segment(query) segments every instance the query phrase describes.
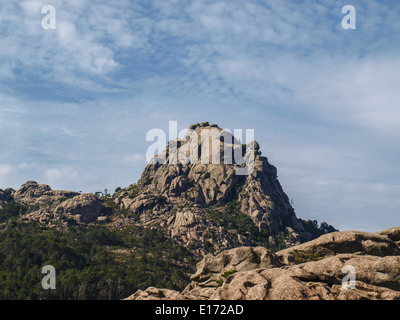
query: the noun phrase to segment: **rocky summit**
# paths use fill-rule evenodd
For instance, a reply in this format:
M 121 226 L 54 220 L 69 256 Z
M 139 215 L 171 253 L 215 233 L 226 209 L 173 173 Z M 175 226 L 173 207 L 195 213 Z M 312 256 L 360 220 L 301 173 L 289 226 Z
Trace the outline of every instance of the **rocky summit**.
M 286 246 L 300 243 L 312 239 L 315 235 L 336 230 L 330 226 L 325 230 L 320 230 L 314 225 L 306 225 L 297 218 L 287 196 L 283 190 L 277 176 L 277 170 L 261 153 L 259 143 L 254 141 L 246 145 L 237 140 L 232 134 L 220 128 L 215 124 L 204 123 L 192 124 L 183 140 L 178 139 L 173 141 L 176 148 L 175 152 L 171 152 L 171 144 L 160 154 L 155 156 L 145 168 L 139 181 L 125 189 L 119 190 L 113 197 L 114 204 L 136 216 L 142 225 L 153 226 L 161 226 L 171 237 L 184 244 L 188 244 L 200 253 L 205 253 L 204 247 L 207 246 L 219 251 L 239 245 L 260 245 L 263 241 L 276 246 L 281 245 Z M 237 169 L 243 167 L 232 154 L 239 154 L 245 159 L 254 158 L 248 175 L 237 175 Z M 120 225 L 127 224 L 126 220 L 115 220 Z M 183 157 L 185 161 L 178 162 Z M 204 138 L 203 132 L 208 133 Z M 261 235 L 257 239 L 256 234 Z M 216 158 L 218 163 L 213 162 Z
M 72 223 L 83 224 L 102 222 L 111 229 L 123 229 L 132 225 L 160 230 L 167 236 L 200 256 L 209 252 L 218 252 L 239 246 L 264 246 L 277 249 L 298 244 L 336 229 L 324 223 L 319 226 L 315 223 L 298 219 L 277 177 L 277 170 L 261 152 L 259 143 L 255 141 L 244 144 L 229 132 L 207 122 L 190 125 L 184 138 L 171 141 L 165 150 L 155 156 L 145 168 L 138 182 L 124 188 L 118 188 L 114 194 L 95 195 L 69 191 L 52 190 L 50 186 L 30 181 L 17 190 L 10 189 L 0 190 L 0 207 L 8 204 L 16 204 L 21 207 L 19 214 L 21 221 L 39 221 L 50 226 Z M 244 169 L 246 174 L 237 172 Z
M 191 283 L 181 292 L 150 287 L 143 291 L 141 289 L 126 299 L 131 300 L 366 300 L 400 300 L 400 226 L 376 233 L 372 233 L 352 231 L 336 232 L 324 235 L 315 240 L 273 253 L 263 247 L 241 247 L 225 251 L 217 255 L 208 254 L 197 266 L 197 270 L 191 277 Z M 349 282 L 346 278 L 349 269 L 354 271 L 353 287 L 349 286 Z

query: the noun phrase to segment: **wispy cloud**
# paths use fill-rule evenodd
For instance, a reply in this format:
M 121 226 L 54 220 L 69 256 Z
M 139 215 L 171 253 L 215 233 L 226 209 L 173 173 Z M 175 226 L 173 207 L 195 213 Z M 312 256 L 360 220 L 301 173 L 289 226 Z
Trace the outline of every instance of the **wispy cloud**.
M 127 185 L 139 178 L 146 149 L 145 132 L 153 127 L 168 130 L 168 120 L 177 120 L 181 129 L 193 122 L 210 121 L 227 128 L 254 128 L 263 151 L 278 168 L 284 189 L 294 198 L 298 215 L 324 219 L 336 225 L 357 226 L 362 218 L 369 229 L 391 224 L 400 205 L 394 198 L 400 184 L 400 139 L 399 52 L 400 44 L 394 36 L 400 32 L 400 6 L 380 1 L 352 1 L 357 10 L 357 30 L 344 31 L 341 27 L 343 1 L 241 1 L 237 0 L 203 1 L 156 0 L 152 1 L 52 0 L 57 13 L 57 30 L 43 30 L 41 8 L 49 3 L 41 0 L 7 1 L 0 8 L 0 127 L 0 187 L 17 186 L 27 180 L 37 179 L 58 187 L 91 191 Z M 376 210 L 381 212 L 378 222 Z
M 53 82 L 65 84 L 72 87 L 76 86 L 91 90 L 98 90 L 102 88 L 107 92 L 107 86 L 113 85 L 109 75 L 123 67 L 116 58 L 120 51 L 129 48 L 142 48 L 145 44 L 146 38 L 140 35 L 140 25 L 136 24 L 134 33 L 131 19 L 134 15 L 133 11 L 136 7 L 130 5 L 129 1 L 123 1 L 110 5 L 105 2 L 97 1 L 70 1 L 56 0 L 51 4 L 56 8 L 57 30 L 44 30 L 40 24 L 44 16 L 41 12 L 42 7 L 49 3 L 40 0 L 30 1 L 8 2 L 2 7 L 1 35 L 0 46 L 1 66 L 6 72 L 2 72 L 1 79 L 21 81 L 21 76 L 34 77 L 44 82 Z

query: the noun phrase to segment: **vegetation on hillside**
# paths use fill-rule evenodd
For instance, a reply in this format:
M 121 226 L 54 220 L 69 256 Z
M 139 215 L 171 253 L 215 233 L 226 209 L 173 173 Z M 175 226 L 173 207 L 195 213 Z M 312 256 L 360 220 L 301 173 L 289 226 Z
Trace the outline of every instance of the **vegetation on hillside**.
M 300 218 L 299 219 L 299 220 L 302 224 L 305 230 L 311 234 L 313 239 L 317 238 L 325 234 L 338 231 L 337 229 L 330 225 L 325 222 L 320 223 L 316 220 L 304 220 Z
M 285 237 L 284 233 L 274 235 L 274 241 L 270 243 L 269 238 L 272 234 L 269 230 L 265 229 L 260 230 L 255 224 L 251 218 L 240 212 L 239 203 L 234 200 L 227 204 L 226 210 L 220 210 L 206 209 L 207 216 L 215 226 L 221 226 L 225 237 L 231 241 L 232 248 L 240 246 L 238 235 L 244 236 L 260 246 L 263 246 L 273 251 L 277 251 L 286 247 L 284 241 Z M 211 251 L 213 251 L 210 247 Z
M 109 230 L 103 226 L 69 226 L 67 230 L 46 229 L 39 223 L 34 222 L 26 223 L 12 222 L 7 229 L 0 234 L 0 299 L 123 299 L 140 289 L 145 289 L 150 286 L 154 286 L 178 290 L 182 290 L 189 282 L 189 274 L 193 272 L 194 259 L 188 250 L 165 237 L 160 231 L 152 229 L 144 229 L 137 227 L 130 227 L 123 230 Z M 53 265 L 56 270 L 56 290 L 44 290 L 40 284 L 45 275 L 40 272 L 45 265 Z
M 201 257 L 196 256 L 190 245 L 186 248 L 167 236 L 161 227 L 153 229 L 130 225 L 119 230 L 103 224 L 95 223 L 80 226 L 74 219 L 61 215 L 68 223 L 58 223 L 54 220 L 51 227 L 39 222 L 22 222 L 18 218 L 22 215 L 39 209 L 38 205 L 27 206 L 11 201 L 3 203 L 0 209 L 0 299 L 120 299 L 125 298 L 140 289 L 145 289 L 151 286 L 176 290 L 182 290 L 190 281 L 189 277 L 194 271 L 195 265 Z M 232 248 L 242 245 L 239 240 L 239 235 L 250 241 L 249 245 L 260 245 L 274 251 L 286 248 L 285 241 L 288 235 L 284 233 L 274 234 L 271 242 L 272 233 L 268 230 L 260 230 L 250 217 L 240 212 L 240 206 L 234 196 L 221 207 L 212 207 L 205 209 L 206 215 L 214 227 L 220 229 Z M 109 210 L 105 214 L 130 218 L 134 222 L 139 220 L 139 215 L 131 214 L 115 204 L 111 196 L 105 191 L 103 196 L 99 195 Z M 315 238 L 328 232 L 337 231 L 330 225 L 314 221 L 300 219 L 305 229 Z M 46 274 L 42 274 L 42 268 L 46 265 L 53 265 L 56 271 L 56 290 L 43 290 L 41 283 Z M 115 190 L 134 199 L 140 191 L 136 184 L 128 188 Z M 213 244 L 207 242 L 203 244 L 205 252 L 215 253 Z M 158 197 L 157 202 L 165 202 L 164 197 Z

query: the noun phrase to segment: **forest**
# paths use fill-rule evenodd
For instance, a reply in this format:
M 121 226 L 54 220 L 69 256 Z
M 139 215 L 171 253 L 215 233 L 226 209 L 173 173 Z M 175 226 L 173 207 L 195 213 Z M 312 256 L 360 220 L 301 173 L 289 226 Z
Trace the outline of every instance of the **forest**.
M 189 282 L 189 275 L 193 270 L 196 260 L 188 250 L 165 237 L 160 230 L 131 227 L 121 230 L 109 230 L 103 226 L 95 225 L 87 226 L 71 225 L 65 230 L 58 230 L 54 228 L 48 228 L 37 222 L 26 223 L 14 221 L 0 235 L 0 299 L 51 299 L 76 300 L 123 299 L 140 289 L 145 289 L 150 286 L 164 287 L 171 289 L 182 290 Z M 44 290 L 41 285 L 44 275 L 41 271 L 44 265 L 53 265 L 56 271 L 56 290 Z

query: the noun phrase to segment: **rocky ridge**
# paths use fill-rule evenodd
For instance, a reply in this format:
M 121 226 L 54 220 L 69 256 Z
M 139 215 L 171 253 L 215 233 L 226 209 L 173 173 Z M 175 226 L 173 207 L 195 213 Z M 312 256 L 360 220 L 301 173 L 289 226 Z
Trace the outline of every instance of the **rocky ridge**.
M 92 194 L 83 194 L 71 191 L 56 190 L 52 190 L 50 186 L 32 181 L 29 181 L 16 190 L 9 188 L 4 191 L 0 189 L 0 208 L 13 203 L 22 206 L 23 210 L 19 218 L 23 221 L 39 221 L 43 223 L 52 225 L 56 221 L 64 221 L 65 224 L 68 219 L 72 219 L 77 223 L 90 223 L 96 221 L 101 215 L 105 215 L 109 210 L 105 206 L 102 200 Z
M 205 122 L 192 125 L 183 139 L 173 140 L 162 153 L 155 156 L 146 167 L 137 183 L 119 191 L 113 195 L 113 202 L 119 209 L 127 211 L 136 217 L 141 224 L 149 227 L 162 226 L 172 238 L 185 245 L 192 244 L 192 249 L 204 254 L 203 247 L 207 245 L 218 251 L 242 245 L 261 245 L 260 241 L 255 239 L 249 230 L 239 230 L 237 223 L 230 221 L 234 219 L 257 229 L 272 246 L 278 246 L 276 234 L 281 237 L 286 246 L 300 243 L 311 239 L 313 235 L 305 229 L 303 224 L 296 216 L 287 196 L 280 185 L 277 175 L 277 170 L 261 153 L 259 144 L 255 141 L 244 145 L 229 132 L 220 128 L 215 124 Z M 238 175 L 237 171 L 247 165 L 251 169 L 247 175 Z M 130 222 L 126 219 L 114 219 L 115 226 L 122 226 Z M 222 225 L 214 221 L 222 216 L 227 217 Z M 244 162 L 237 161 L 238 155 Z M 249 161 L 253 156 L 254 164 Z M 176 147 L 172 150 L 173 143 Z
M 123 229 L 133 225 L 146 228 L 155 228 L 162 231 L 165 235 L 191 250 L 195 255 L 200 256 L 208 252 L 218 252 L 239 246 L 266 246 L 277 249 L 298 244 L 335 229 L 327 224 L 322 228 L 312 225 L 307 226 L 297 218 L 295 212 L 281 186 L 277 176 L 277 170 L 261 153 L 259 144 L 255 140 L 245 145 L 228 131 L 207 122 L 192 124 L 184 138 L 171 141 L 165 150 L 155 156 L 145 168 L 138 182 L 124 188 L 118 188 L 113 195 L 101 196 L 61 190 L 52 190 L 50 186 L 29 181 L 17 190 L 10 189 L 0 190 L 0 207 L 15 204 L 20 205 L 18 216 L 23 221 L 38 221 L 50 226 L 72 223 L 86 224 L 100 221 L 111 229 Z M 239 170 L 244 170 L 246 174 L 238 174 Z
M 215 256 L 208 253 L 198 265 L 196 273 L 192 275 L 190 284 L 181 292 L 151 287 L 143 291 L 139 290 L 127 299 L 132 300 L 361 300 L 365 299 L 374 300 L 400 300 L 400 294 L 400 226 L 376 233 L 372 233 L 352 231 L 336 232 L 321 236 L 317 239 L 274 253 L 262 247 L 241 247 L 225 251 Z M 347 284 L 342 285 L 343 278 L 348 274 L 344 266 L 350 266 L 355 272 L 355 288 L 351 289 Z

